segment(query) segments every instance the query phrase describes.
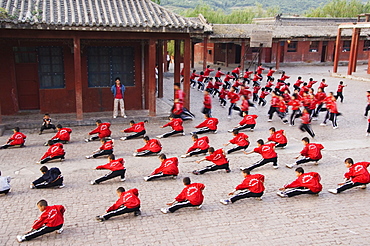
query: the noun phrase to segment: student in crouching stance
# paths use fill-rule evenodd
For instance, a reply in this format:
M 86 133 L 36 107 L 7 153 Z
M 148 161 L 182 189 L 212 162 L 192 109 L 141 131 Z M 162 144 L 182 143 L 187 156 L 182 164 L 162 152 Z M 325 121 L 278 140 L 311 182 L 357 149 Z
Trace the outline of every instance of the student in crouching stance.
M 40 170 L 43 175 L 39 178 L 32 182 L 30 186 L 31 189 L 38 189 L 56 187 L 63 188 L 64 186 L 63 181 L 63 177 L 59 168 L 55 167 L 49 169 L 45 166 L 41 166 Z
M 125 180 L 125 174 L 126 170 L 124 166 L 124 162 L 125 162 L 123 158 L 118 158 L 120 159 L 115 160 L 115 156 L 111 153 L 108 157 L 108 163 L 104 165 L 97 166 L 95 169 L 107 169 L 111 171 L 111 172 L 95 180 L 91 181 L 91 184 L 94 185 L 98 184 L 102 182 L 119 176 L 121 177 L 121 181 L 124 182 Z
M 163 154 L 163 153 L 159 155 L 159 160 L 161 161 L 161 165 L 151 173 L 152 174 L 144 178 L 144 180 L 147 181 L 160 178 L 163 177 L 171 176 L 175 179 L 176 179 L 178 174 L 179 174 L 178 163 L 178 159 L 177 157 L 167 158 L 165 154 Z

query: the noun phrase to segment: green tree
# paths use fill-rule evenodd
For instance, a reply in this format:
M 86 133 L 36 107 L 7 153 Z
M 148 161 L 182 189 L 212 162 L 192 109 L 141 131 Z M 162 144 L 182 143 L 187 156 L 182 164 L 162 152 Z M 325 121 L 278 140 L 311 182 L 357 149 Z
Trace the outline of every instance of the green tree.
M 358 15 L 358 14 L 365 13 L 369 12 L 370 8 L 370 2 L 364 3 L 359 0 L 349 0 L 351 1 L 343 0 L 332 0 L 332 1 L 324 5 L 314 9 L 309 9 L 311 10 L 307 11 L 306 16 L 311 17 L 354 17 Z

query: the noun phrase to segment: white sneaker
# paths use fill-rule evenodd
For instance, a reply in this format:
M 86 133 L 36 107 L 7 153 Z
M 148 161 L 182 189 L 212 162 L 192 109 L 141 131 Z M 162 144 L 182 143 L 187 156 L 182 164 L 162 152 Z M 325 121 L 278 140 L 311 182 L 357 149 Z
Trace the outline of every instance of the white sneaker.
M 117 116 L 113 116 L 114 119 L 118 117 Z
M 57 187 L 60 188 L 60 189 L 65 187 L 65 185 L 63 184 Z
M 275 169 L 278 169 L 280 167 L 277 165 L 273 165 L 274 170 Z
M 229 133 L 233 132 L 232 128 L 231 130 L 228 130 Z
M 366 133 L 366 136 L 370 136 L 370 133 Z
M 240 167 L 240 170 L 242 170 L 246 169 L 246 167 Z
M 189 156 L 185 155 L 182 155 L 179 157 L 183 158 L 187 158 Z
M 145 179 L 143 180 L 148 181 L 149 177 L 148 176 L 143 178 Z
M 61 228 L 55 232 L 58 234 L 61 234 L 64 230 L 65 229 Z
M 161 208 L 160 210 L 163 214 L 167 214 L 169 212 L 168 208 Z
M 92 158 L 92 155 L 88 155 L 90 156 L 85 156 L 86 159 L 88 159 Z
M 91 185 L 96 185 L 97 183 L 93 180 L 91 181 L 90 182 Z
M 262 201 L 262 197 L 255 197 L 256 200 L 261 201 Z
M 35 187 L 32 183 L 30 186 L 30 189 L 35 189 Z
M 41 164 L 41 161 L 37 161 L 36 164 Z
M 87 144 L 89 141 L 89 139 L 84 139 L 84 140 Z
M 221 203 L 225 205 L 228 205 L 230 202 L 230 200 L 226 199 L 221 199 L 220 202 Z
M 127 115 L 124 115 L 123 118 L 127 118 Z
M 272 122 L 272 119 L 268 119 L 267 122 Z
M 280 191 L 279 192 L 278 190 L 277 195 L 283 198 L 288 197 L 284 192 Z
M 216 134 L 217 132 L 217 130 L 212 133 Z
M 184 136 L 187 134 L 184 132 L 181 134 Z
M 121 182 L 125 182 L 126 179 L 125 178 L 121 178 Z
M 333 129 L 337 129 L 338 127 L 339 126 L 335 126 L 334 128 L 333 126 Z
M 161 139 L 162 137 L 162 135 L 158 135 L 157 137 L 156 135 L 156 138 Z
M 294 126 L 290 124 L 289 124 L 290 127 Z
M 326 126 L 326 123 L 321 123 L 320 126 Z
M 297 163 L 294 163 L 290 164 L 286 164 L 287 169 L 288 168 L 291 168 L 295 166 L 296 164 Z
M 319 165 L 319 161 L 317 161 L 313 164 L 315 165 Z
M 177 179 L 177 175 L 173 175 L 172 178 L 173 179 L 177 180 L 175 179 Z
M 318 121 L 318 118 L 317 117 L 313 117 L 313 121 Z
M 337 189 L 328 189 L 328 193 L 329 192 L 333 194 L 337 194 L 337 192 L 338 194 Z
M 62 158 L 61 157 L 60 162 L 64 162 L 64 160 L 66 159 Z
M 121 137 L 120 140 L 125 141 L 126 139 L 126 137 Z
M 201 209 L 203 205 L 202 204 L 198 206 L 197 205 L 196 209 L 199 210 Z
M 134 152 L 136 153 L 133 153 L 133 156 L 136 157 L 138 153 Z
M 251 127 L 250 132 L 254 132 L 254 128 L 253 130 Z
M 229 119 L 231 119 L 231 116 L 226 117 Z
M 16 238 L 19 243 L 23 242 L 24 240 L 25 242 L 25 237 L 20 235 L 16 235 L 18 236 Z

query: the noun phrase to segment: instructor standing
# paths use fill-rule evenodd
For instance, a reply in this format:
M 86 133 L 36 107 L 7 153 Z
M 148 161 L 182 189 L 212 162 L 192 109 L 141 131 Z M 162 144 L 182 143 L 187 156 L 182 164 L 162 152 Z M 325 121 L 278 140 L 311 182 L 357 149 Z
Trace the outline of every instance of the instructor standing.
M 118 114 L 118 105 L 120 106 L 121 114 L 122 117 L 127 118 L 127 117 L 125 114 L 124 101 L 124 97 L 125 87 L 121 82 L 119 77 L 118 77 L 116 78 L 115 79 L 115 86 L 114 84 L 111 88 L 111 90 L 114 96 L 114 103 L 113 118 L 116 118 Z

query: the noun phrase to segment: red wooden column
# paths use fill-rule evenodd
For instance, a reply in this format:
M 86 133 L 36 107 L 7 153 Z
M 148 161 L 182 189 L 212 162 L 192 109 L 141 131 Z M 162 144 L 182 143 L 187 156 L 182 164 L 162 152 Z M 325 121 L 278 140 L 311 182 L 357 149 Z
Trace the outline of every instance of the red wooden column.
M 83 98 L 82 93 L 83 95 L 82 88 L 82 82 L 81 61 L 81 52 L 80 39 L 79 37 L 75 37 L 73 38 L 74 46 L 74 76 L 75 86 L 76 106 L 76 115 L 77 121 L 82 121 L 83 119 Z
M 207 62 L 207 57 L 208 49 L 207 51 L 208 41 L 208 36 L 206 35 L 203 40 L 203 71 L 206 70 Z
M 194 68 L 194 49 L 195 43 L 193 42 L 191 42 L 191 68 Z
M 156 42 L 154 39 L 150 39 L 149 42 L 148 63 L 147 71 L 148 77 L 148 98 L 149 112 L 149 116 L 156 116 L 156 81 L 155 74 L 156 54 Z
M 228 67 L 229 63 L 229 62 L 228 59 L 229 61 L 228 57 L 229 51 L 228 53 L 229 49 L 229 45 L 227 42 L 225 46 L 226 47 L 225 52 L 225 66 Z
M 181 44 L 181 40 L 175 40 L 175 44 L 174 65 L 174 83 L 180 83 L 180 69 L 181 57 L 180 48 Z
M 184 40 L 184 77 L 183 88 L 185 95 L 184 106 L 188 109 L 190 110 L 190 72 L 191 44 L 190 37 L 189 37 Z
M 336 40 L 336 44 L 334 56 L 334 63 L 333 72 L 336 73 L 337 73 L 339 60 L 340 50 L 341 52 L 340 48 L 341 40 L 341 28 L 338 28 L 338 31 Z
M 359 41 L 361 29 L 360 28 L 356 28 L 355 40 L 352 42 L 355 42 L 354 56 L 352 68 L 352 72 L 356 72 L 357 65 L 358 51 Z
M 163 50 L 163 40 L 159 40 L 157 45 L 157 49 L 158 55 L 157 53 L 158 75 L 158 98 L 163 98 L 163 80 L 164 66 L 164 62 L 163 57 L 164 59 Z
M 280 41 L 279 41 L 275 44 L 277 44 L 276 51 L 276 64 L 275 66 L 277 70 L 279 69 L 280 65 L 280 58 L 281 54 Z
M 243 39 L 241 43 L 241 65 L 240 63 L 241 67 L 241 71 L 244 73 L 245 56 L 245 40 Z
M 354 56 L 355 50 L 356 28 L 353 28 L 352 33 L 351 44 L 350 48 L 350 52 L 348 66 L 347 75 L 351 75 L 353 71 Z

